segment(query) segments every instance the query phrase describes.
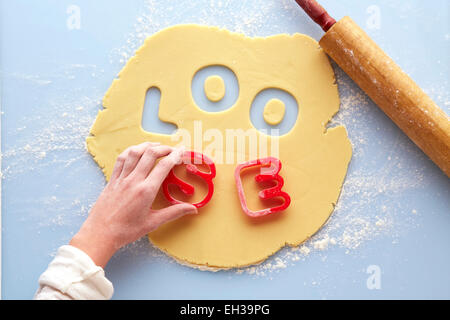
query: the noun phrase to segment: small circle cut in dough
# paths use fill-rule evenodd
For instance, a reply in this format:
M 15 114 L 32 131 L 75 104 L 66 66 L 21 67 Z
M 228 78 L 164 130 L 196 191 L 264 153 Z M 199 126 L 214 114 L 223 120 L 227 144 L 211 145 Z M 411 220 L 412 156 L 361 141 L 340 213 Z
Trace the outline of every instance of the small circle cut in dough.
M 264 108 L 263 116 L 266 123 L 270 125 L 278 125 L 283 120 L 285 113 L 285 106 L 283 102 L 281 100 L 277 99 L 272 99 L 267 102 L 267 103 Z
M 205 94 L 208 99 L 209 100 L 213 102 L 217 102 L 221 100 L 225 95 L 225 84 L 222 78 L 219 76 L 213 75 L 215 76 L 210 76 L 205 80 L 204 87 Z

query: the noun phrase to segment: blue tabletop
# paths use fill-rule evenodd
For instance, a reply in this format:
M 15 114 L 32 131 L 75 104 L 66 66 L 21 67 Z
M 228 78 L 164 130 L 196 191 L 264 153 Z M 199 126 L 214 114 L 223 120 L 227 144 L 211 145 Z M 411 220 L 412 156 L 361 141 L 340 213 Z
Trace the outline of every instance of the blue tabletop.
M 66 244 L 81 225 L 105 184 L 101 171 L 85 148 L 85 139 L 101 105 L 101 99 L 115 77 L 146 37 L 168 26 L 184 23 L 196 23 L 222 27 L 251 36 L 266 36 L 282 33 L 305 33 L 319 40 L 323 32 L 310 21 L 293 0 L 246 0 L 156 1 L 69 0 L 14 1 L 0 0 L 1 135 L 2 149 L 2 297 L 6 299 L 29 299 L 37 288 L 37 280 L 61 245 Z M 188 299 L 207 298 L 239 299 L 430 298 L 450 298 L 450 181 L 367 97 L 338 67 L 334 65 L 341 97 L 341 110 L 332 122 L 347 127 L 354 151 L 343 191 L 335 212 L 326 226 L 300 248 L 285 248 L 261 265 L 242 269 L 216 272 L 202 271 L 179 265 L 143 239 L 120 250 L 106 267 L 106 274 L 115 286 L 114 299 Z M 321 4 L 337 19 L 349 14 L 448 114 L 450 110 L 449 58 L 450 38 L 449 21 L 450 3 L 446 0 L 435 0 L 432 7 L 426 1 L 391 1 L 321 0 Z

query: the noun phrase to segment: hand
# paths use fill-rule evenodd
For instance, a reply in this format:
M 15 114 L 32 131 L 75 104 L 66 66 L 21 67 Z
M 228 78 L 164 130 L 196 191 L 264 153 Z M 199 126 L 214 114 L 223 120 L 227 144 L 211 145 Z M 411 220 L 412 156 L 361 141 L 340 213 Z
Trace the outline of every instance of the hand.
M 128 148 L 118 157 L 110 179 L 78 233 L 70 240 L 70 244 L 86 252 L 98 266 L 104 267 L 115 252 L 123 246 L 136 240 L 167 222 L 188 214 L 198 213 L 196 207 L 187 203 L 173 205 L 163 209 L 157 210 L 150 209 L 162 183 L 170 171 L 176 164 L 180 164 L 183 150 L 148 142 Z

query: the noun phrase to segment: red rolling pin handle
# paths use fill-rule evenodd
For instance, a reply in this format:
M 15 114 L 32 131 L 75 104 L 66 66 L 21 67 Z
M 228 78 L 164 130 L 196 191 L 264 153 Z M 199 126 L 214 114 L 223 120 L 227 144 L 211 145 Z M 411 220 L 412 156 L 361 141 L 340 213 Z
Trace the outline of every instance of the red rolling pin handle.
M 311 19 L 315 22 L 326 32 L 337 22 L 332 18 L 323 7 L 318 4 L 315 0 L 296 0 L 296 1 L 308 15 Z

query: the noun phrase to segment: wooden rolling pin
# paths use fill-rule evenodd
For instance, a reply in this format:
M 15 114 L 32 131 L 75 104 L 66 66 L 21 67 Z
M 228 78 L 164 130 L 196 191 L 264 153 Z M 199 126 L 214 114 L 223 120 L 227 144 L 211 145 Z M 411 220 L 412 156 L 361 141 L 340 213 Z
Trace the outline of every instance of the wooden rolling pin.
M 397 125 L 401 130 L 439 166 L 446 175 L 450 178 L 450 117 L 434 103 L 412 79 L 349 17 L 345 17 L 337 22 L 314 0 L 295 0 L 315 22 L 319 24 L 326 33 L 319 42 L 322 48 Z

